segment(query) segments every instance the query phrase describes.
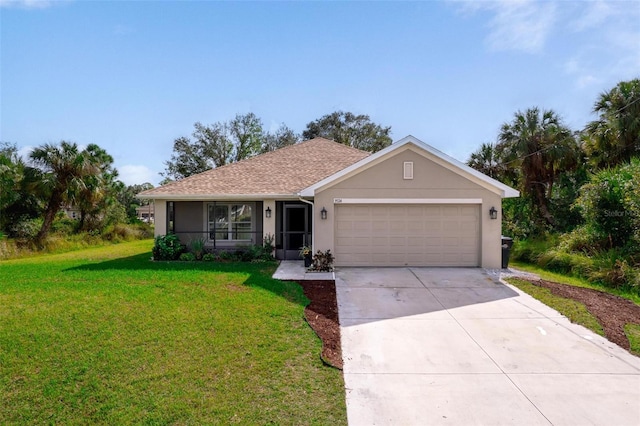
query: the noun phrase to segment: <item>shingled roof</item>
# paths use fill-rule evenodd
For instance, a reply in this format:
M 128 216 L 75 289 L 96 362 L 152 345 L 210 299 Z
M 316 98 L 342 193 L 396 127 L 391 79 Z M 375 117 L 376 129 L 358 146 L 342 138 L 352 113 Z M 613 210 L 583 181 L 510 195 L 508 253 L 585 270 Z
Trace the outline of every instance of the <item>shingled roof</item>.
M 293 195 L 321 180 L 367 157 L 371 154 L 324 138 L 316 138 L 234 163 L 209 170 L 138 194 L 139 198 L 152 199 L 183 199 L 228 198 L 236 196 L 243 198 L 251 196 L 282 196 Z

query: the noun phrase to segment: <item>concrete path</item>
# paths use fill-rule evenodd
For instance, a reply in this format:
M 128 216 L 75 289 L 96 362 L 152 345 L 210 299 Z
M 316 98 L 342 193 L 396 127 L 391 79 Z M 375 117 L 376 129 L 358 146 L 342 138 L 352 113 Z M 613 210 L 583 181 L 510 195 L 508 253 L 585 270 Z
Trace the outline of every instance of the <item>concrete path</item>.
M 321 280 L 334 280 L 335 278 L 334 272 L 310 272 L 304 266 L 303 260 L 286 260 L 281 262 L 272 277 L 276 279 L 288 281 Z
M 341 327 L 348 420 L 353 425 L 640 425 L 640 359 L 584 328 L 573 324 L 552 309 L 479 269 L 425 268 L 343 268 L 335 273 Z

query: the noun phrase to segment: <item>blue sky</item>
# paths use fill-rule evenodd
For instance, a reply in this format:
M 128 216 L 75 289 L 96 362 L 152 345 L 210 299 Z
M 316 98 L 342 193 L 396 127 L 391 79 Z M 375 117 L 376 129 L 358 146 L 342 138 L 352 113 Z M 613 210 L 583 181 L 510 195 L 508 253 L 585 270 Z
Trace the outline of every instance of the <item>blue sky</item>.
M 0 141 L 16 143 L 24 153 L 34 146 L 66 140 L 83 144 L 96 143 L 111 153 L 124 183 L 158 183 L 176 137 L 190 135 L 196 120 L 206 124 L 232 119 L 237 113 L 254 112 L 270 130 L 283 122 L 300 133 L 307 123 L 336 110 L 367 114 L 380 125 L 391 126 L 394 141 L 410 134 L 464 162 L 481 143 L 495 140 L 502 122 L 510 121 L 516 111 L 535 106 L 555 110 L 576 131 L 596 117 L 590 113 L 598 94 L 615 86 L 620 81 L 640 77 L 640 1 L 351 2 L 281 2 L 143 1 L 129 2 L 0 0 Z

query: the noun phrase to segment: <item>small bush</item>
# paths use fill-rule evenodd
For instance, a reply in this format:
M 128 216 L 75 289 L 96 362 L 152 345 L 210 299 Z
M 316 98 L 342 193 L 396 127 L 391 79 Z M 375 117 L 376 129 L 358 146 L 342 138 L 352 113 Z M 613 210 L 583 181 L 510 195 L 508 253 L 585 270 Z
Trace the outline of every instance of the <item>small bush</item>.
M 181 244 L 179 238 L 173 234 L 170 234 L 156 237 L 152 252 L 154 260 L 176 260 L 185 250 L 185 246 Z
M 275 249 L 275 236 L 272 234 L 266 234 L 263 239 L 263 247 L 264 255 L 268 256 L 270 261 L 273 259 L 273 253 Z
M 63 235 L 69 235 L 73 234 L 76 230 L 78 222 L 75 220 L 70 219 L 65 217 L 61 219 L 54 221 L 51 227 L 51 232 Z
M 199 260 L 202 259 L 203 256 L 205 252 L 205 240 L 202 238 L 195 238 L 189 243 L 189 247 L 190 251 L 194 254 L 195 258 Z
M 180 254 L 179 259 L 181 261 L 194 261 L 196 260 L 196 256 L 192 253 L 191 252 L 188 252 Z
M 216 257 L 214 254 L 210 253 L 206 253 L 202 256 L 202 260 L 205 261 L 211 262 L 212 261 L 216 261 Z
M 330 250 L 323 252 L 319 250 L 313 257 L 313 264 L 311 269 L 315 271 L 325 272 L 329 272 L 333 271 L 333 266 L 334 258 L 330 251 Z
M 548 250 L 556 246 L 555 239 L 550 239 L 515 240 L 510 255 L 513 260 L 517 260 L 529 263 L 537 264 L 539 257 Z
M 20 239 L 34 239 L 40 229 L 42 225 L 42 219 L 36 218 L 37 219 L 22 218 L 16 222 L 7 229 L 9 236 Z
M 640 277 L 637 267 L 630 266 L 628 261 L 622 258 L 619 250 L 612 249 L 596 257 L 595 262 L 595 270 L 587 277 L 592 281 L 599 282 L 607 286 L 616 288 L 623 287 L 633 287 L 640 288 L 638 285 Z
M 561 236 L 559 242 L 558 249 L 565 252 L 582 253 L 590 255 L 597 253 L 600 247 L 603 247 L 606 242 L 606 240 L 596 238 L 596 233 L 587 225 L 583 225 L 566 234 Z
M 640 234 L 640 188 L 637 184 L 640 180 L 640 159 L 634 159 L 628 164 L 624 164 L 611 169 L 603 169 L 593 176 L 588 184 L 581 186 L 580 195 L 575 204 L 582 214 L 589 229 L 597 239 L 608 241 L 606 248 L 623 247 L 634 236 Z
M 233 252 L 225 250 L 223 250 L 219 252 L 219 256 L 220 260 L 227 261 L 233 261 L 238 260 Z
M 584 254 L 568 253 L 557 250 L 548 250 L 538 257 L 537 265 L 547 270 L 567 274 L 588 277 L 594 269 L 593 260 Z
M 151 238 L 153 235 L 153 231 L 151 227 L 145 224 L 123 224 L 119 224 L 109 225 L 101 231 L 95 230 L 89 231 L 88 234 L 93 235 L 101 235 L 104 240 L 113 242 L 130 241 L 137 239 L 142 239 Z

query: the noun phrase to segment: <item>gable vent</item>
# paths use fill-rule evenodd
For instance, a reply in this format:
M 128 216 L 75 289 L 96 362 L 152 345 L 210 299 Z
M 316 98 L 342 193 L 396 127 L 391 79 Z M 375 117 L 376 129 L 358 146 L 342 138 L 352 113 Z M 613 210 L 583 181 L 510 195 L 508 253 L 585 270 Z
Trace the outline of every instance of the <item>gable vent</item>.
M 404 162 L 403 169 L 403 175 L 405 180 L 409 180 L 413 179 L 413 162 Z

